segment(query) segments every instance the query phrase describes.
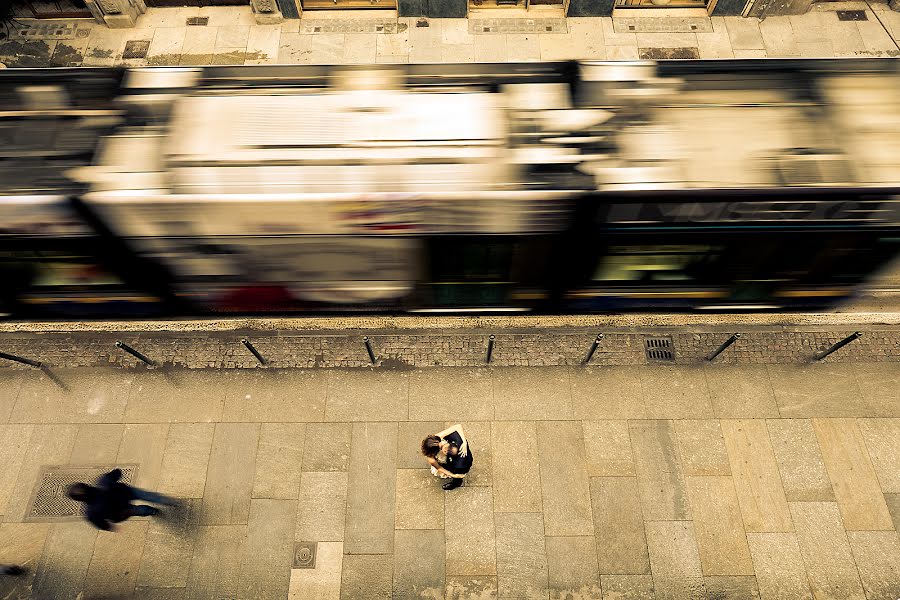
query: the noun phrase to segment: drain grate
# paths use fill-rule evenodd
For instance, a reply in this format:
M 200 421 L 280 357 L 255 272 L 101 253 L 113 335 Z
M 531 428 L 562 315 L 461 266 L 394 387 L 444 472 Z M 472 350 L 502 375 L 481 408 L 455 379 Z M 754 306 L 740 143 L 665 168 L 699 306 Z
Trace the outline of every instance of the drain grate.
M 620 33 L 634 32 L 639 33 L 680 33 L 713 32 L 711 21 L 709 17 L 682 17 L 678 18 L 666 17 L 612 17 L 613 31 Z
M 209 21 L 209 17 L 188 17 L 186 20 L 186 26 L 208 26 Z
M 79 29 L 77 24 L 73 23 L 29 23 L 11 31 L 11 38 L 16 39 L 59 40 L 66 40 L 87 37 L 91 31 L 89 27 Z
M 72 484 L 78 482 L 93 483 L 102 475 L 117 467 L 112 465 L 102 466 L 69 467 L 65 466 L 44 466 L 25 516 L 26 521 L 74 520 L 82 517 L 84 505 L 66 497 L 66 489 Z M 118 465 L 123 472 L 122 481 L 126 483 L 133 483 L 137 469 L 137 465 Z
M 316 561 L 317 542 L 296 542 L 294 548 L 293 569 L 314 569 Z
M 671 336 L 657 336 L 644 339 L 645 354 L 647 359 L 651 361 L 665 361 L 669 362 L 674 361 L 674 347 Z
M 837 12 L 837 16 L 839 21 L 869 21 L 865 10 L 840 10 L 835 12 Z
M 137 59 L 146 58 L 149 49 L 150 41 L 148 40 L 133 40 L 127 42 L 122 57 L 124 59 Z
M 492 18 L 488 19 L 468 19 L 469 34 L 505 34 L 528 33 L 568 33 L 566 18 L 536 18 L 532 19 L 512 18 Z
M 407 24 L 399 22 L 395 19 L 310 19 L 301 21 L 300 33 L 310 34 L 321 33 L 368 33 L 391 34 L 401 33 L 407 29 Z

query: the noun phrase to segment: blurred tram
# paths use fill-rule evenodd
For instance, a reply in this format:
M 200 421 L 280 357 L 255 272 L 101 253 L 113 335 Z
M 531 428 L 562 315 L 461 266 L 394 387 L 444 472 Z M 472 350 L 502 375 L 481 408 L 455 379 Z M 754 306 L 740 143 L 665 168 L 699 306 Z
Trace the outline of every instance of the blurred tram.
M 8 101 L 0 123 L 8 141 L 0 179 L 0 309 L 12 317 L 296 313 L 582 313 L 630 310 L 801 310 L 826 308 L 848 298 L 900 250 L 900 71 L 897 61 L 869 59 L 431 65 L 206 67 L 202 68 L 9 70 L 0 74 L 0 94 Z

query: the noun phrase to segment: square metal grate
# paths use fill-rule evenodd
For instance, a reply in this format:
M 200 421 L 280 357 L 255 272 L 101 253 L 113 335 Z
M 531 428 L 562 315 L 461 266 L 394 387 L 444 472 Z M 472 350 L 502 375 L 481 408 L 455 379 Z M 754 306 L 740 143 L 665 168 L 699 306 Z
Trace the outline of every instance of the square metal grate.
M 295 542 L 292 568 L 297 569 L 314 569 L 316 561 L 317 542 Z
M 135 59 L 146 58 L 149 49 L 150 41 L 148 40 L 133 40 L 127 42 L 125 48 L 122 58 L 125 59 Z
M 674 347 L 671 336 L 655 336 L 653 337 L 648 337 L 644 339 L 644 346 L 646 358 L 651 361 L 660 361 L 671 362 L 675 360 Z
M 869 21 L 865 10 L 840 10 L 835 12 L 837 12 L 837 16 L 839 21 Z
M 188 17 L 186 20 L 186 26 L 208 26 L 209 21 L 209 17 Z
M 121 482 L 132 483 L 136 477 L 137 465 L 107 465 L 105 466 L 46 466 L 42 468 L 41 474 L 25 515 L 25 521 L 77 520 L 84 515 L 84 504 L 69 499 L 66 495 L 67 488 L 75 482 L 95 483 L 99 477 L 117 467 L 123 471 Z

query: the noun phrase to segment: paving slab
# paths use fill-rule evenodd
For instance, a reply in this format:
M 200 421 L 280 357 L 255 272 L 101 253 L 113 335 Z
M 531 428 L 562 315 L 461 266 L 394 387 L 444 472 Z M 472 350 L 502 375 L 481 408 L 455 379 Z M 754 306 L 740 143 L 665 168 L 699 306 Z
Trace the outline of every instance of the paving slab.
M 129 423 L 149 423 L 162 422 L 185 423 L 214 422 L 221 421 L 226 393 L 218 378 L 222 376 L 215 370 L 190 372 L 166 370 L 146 372 L 135 375 L 128 397 L 128 402 L 123 419 Z
M 748 533 L 747 538 L 754 566 L 760 596 L 762 600 L 813 600 L 808 578 L 796 535 L 792 533 Z
M 19 391 L 21 387 L 24 373 L 5 369 L 0 374 L 0 423 L 6 423 L 9 419 L 17 399 Z
M 766 365 L 706 365 L 705 372 L 711 401 L 715 416 L 721 418 L 776 418 L 780 416 Z
M 647 413 L 642 392 L 640 374 L 643 367 L 588 367 L 574 370 L 571 374 L 571 395 L 574 418 L 588 420 L 613 419 L 637 419 L 646 418 Z
M 120 524 L 113 532 L 99 531 L 84 583 L 84 593 L 87 598 L 104 598 L 129 597 L 134 591 L 145 542 L 147 530 L 149 524 L 146 520 L 140 521 L 135 520 Z
M 9 417 L 11 423 L 83 423 L 87 422 L 114 423 L 123 422 L 130 391 L 135 378 L 132 374 L 104 369 L 53 369 L 55 377 L 65 383 L 65 390 L 41 371 L 29 371 L 24 377 L 13 409 Z
M 392 552 L 395 521 L 395 486 L 398 430 L 396 423 L 354 423 L 347 495 L 344 547 L 345 554 L 387 554 Z
M 790 418 L 867 416 L 865 408 L 860 402 L 863 397 L 858 386 L 853 368 L 851 364 L 822 363 L 807 366 L 789 365 L 767 365 L 767 368 L 781 416 Z
M 220 598 L 237 597 L 241 563 L 244 545 L 247 535 L 247 525 L 221 525 L 199 527 L 188 576 L 185 597 L 190 600 L 199 600 L 209 598 Z
M 542 492 L 536 423 L 524 421 L 495 421 L 492 425 L 492 451 L 494 467 L 493 480 L 494 512 L 540 512 L 542 508 Z
M 760 600 L 760 597 L 756 578 L 752 576 L 708 576 L 704 578 L 708 598 L 726 598 L 730 600 Z
M 345 472 L 349 469 L 352 429 L 352 423 L 311 423 L 307 425 L 303 457 L 303 472 Z
M 493 506 L 493 496 L 490 488 L 465 486 L 444 493 L 444 503 L 446 542 L 447 553 L 446 560 L 446 573 L 452 575 L 497 575 L 497 555 L 495 550 L 496 540 Z
M 242 524 L 248 521 L 256 464 L 256 455 L 259 444 L 259 435 L 260 425 L 253 423 L 217 423 L 210 455 L 201 511 L 201 524 L 208 525 Z
M 497 578 L 489 576 L 446 576 L 445 600 L 496 600 L 497 596 Z
M 324 420 L 326 397 L 326 373 L 322 371 L 308 370 L 283 370 L 255 369 L 229 373 L 224 404 L 223 420 L 239 422 L 315 422 Z
M 323 542 L 318 544 L 316 552 L 316 564 L 314 569 L 292 569 L 288 596 L 288 600 L 339 600 L 341 590 L 341 576 L 343 560 L 343 544 L 339 542 Z
M 814 419 L 813 424 L 843 520 L 844 527 L 848 530 L 880 530 L 891 529 L 893 525 L 876 476 L 867 452 L 863 436 L 855 419 Z
M 158 491 L 165 494 L 185 498 L 202 498 L 205 488 L 208 465 L 216 426 L 211 423 L 178 423 L 170 426 L 162 459 L 161 472 Z
M 257 498 L 294 499 L 298 497 L 303 459 L 303 450 L 305 439 L 306 425 L 302 423 L 262 423 L 259 432 L 259 441 L 255 463 L 255 470 L 251 496 Z
M 641 512 L 637 480 L 632 477 L 592 477 L 591 482 L 591 496 L 599 572 L 603 574 L 649 574 L 650 568 L 643 518 Z
M 494 416 L 494 405 L 490 371 L 482 368 L 443 368 L 439 369 L 422 369 L 411 372 L 409 380 L 409 416 L 411 420 L 430 421 L 467 420 L 471 421 L 492 420 Z
M 409 600 L 421 598 L 438 598 L 443 597 L 445 586 L 445 559 L 448 555 L 444 542 L 444 530 L 397 530 L 394 545 L 394 557 L 393 598 L 397 600 Z
M 2 523 L 0 527 L 0 539 L 4 540 L 0 548 L 0 564 L 11 564 L 23 566 L 27 571 L 22 575 L 17 577 L 6 577 L 0 578 L 0 597 L 11 598 L 28 597 L 35 575 L 36 568 L 40 563 L 51 525 L 47 523 Z
M 497 513 L 495 516 L 498 598 L 518 598 L 526 600 L 545 600 L 548 595 L 548 569 L 545 548 L 543 516 L 539 513 Z
M 545 530 L 547 535 L 560 536 L 593 535 L 590 488 L 585 459 L 583 432 L 580 422 L 542 421 L 537 424 L 537 432 Z
M 597 554 L 594 536 L 566 536 L 562 537 L 547 537 L 545 543 L 548 561 L 548 578 L 551 598 L 600 598 L 601 592 L 597 561 Z
M 30 444 L 30 439 L 35 427 L 34 425 L 2 424 L 0 428 L 0 462 L 4 467 L 0 472 L 0 514 L 6 514 L 8 505 L 14 490 L 18 476 Z
M 295 537 L 295 541 L 343 541 L 347 500 L 348 477 L 346 473 L 337 472 L 323 473 L 308 472 L 303 474 L 300 484 L 297 520 Z
M 630 421 L 630 434 L 635 455 L 635 465 L 644 519 L 648 521 L 677 520 L 686 520 L 691 518 L 690 506 L 676 444 L 674 427 L 671 421 L 660 420 Z
M 138 574 L 136 585 L 142 587 L 181 588 L 187 584 L 196 537 L 199 525 L 201 500 L 191 499 L 182 502 L 178 507 L 166 507 L 162 515 L 151 519 L 147 532 L 143 556 Z
M 35 571 L 31 592 L 34 598 L 75 599 L 83 593 L 85 577 L 90 563 L 98 531 L 85 521 L 54 524 L 49 533 L 43 553 Z
M 246 538 L 238 583 L 238 597 L 253 598 L 263 600 L 284 598 L 288 595 L 290 584 L 290 567 L 292 563 L 297 500 L 252 499 L 248 525 L 248 533 Z
M 676 420 L 674 424 L 681 463 L 684 474 L 688 476 L 704 476 L 727 475 L 731 474 L 727 451 L 718 420 Z
M 776 532 L 793 531 L 793 526 L 777 464 L 768 435 L 765 420 L 723 420 L 721 424 L 743 519 L 746 532 Z
M 154 490 L 159 488 L 163 459 L 170 426 L 165 422 L 155 424 L 125 424 L 123 434 L 115 462 L 119 464 L 138 464 L 135 482 L 136 487 Z
M 325 415 L 326 421 L 405 421 L 408 417 L 408 377 L 405 373 L 365 370 L 328 370 L 326 374 L 328 381 L 327 401 Z
M 883 495 L 893 522 L 895 530 L 900 531 L 900 494 L 894 493 L 887 493 Z
M 647 521 L 646 529 L 650 559 L 656 598 L 662 600 L 676 599 L 698 600 L 706 598 L 704 581 L 692 523 L 688 521 Z
M 704 576 L 754 576 L 754 566 L 750 555 L 737 496 L 732 477 L 718 477 L 687 477 L 686 480 L 693 512 L 695 530 Z
M 648 575 L 601 575 L 602 600 L 654 600 L 655 596 L 652 576 Z
M 429 469 L 398 469 L 396 476 L 396 501 L 395 524 L 396 529 L 444 529 L 444 497 L 445 493 L 441 486 L 444 480 L 440 480 L 433 475 Z
M 893 600 L 900 597 L 900 539 L 896 531 L 872 531 L 868 532 L 848 532 L 848 537 L 864 588 L 867 600 L 886 599 Z
M 773 449 L 778 465 L 787 501 L 835 501 L 834 493 L 811 421 L 807 419 L 770 419 L 766 423 Z
M 891 362 L 883 363 L 852 363 L 852 368 L 865 408 L 865 414 L 859 416 L 876 417 L 900 417 L 900 407 L 896 401 L 896 391 L 900 386 L 900 363 Z M 887 13 L 893 15 L 896 13 Z
M 529 420 L 552 419 L 573 419 L 570 389 L 570 374 L 568 370 L 555 368 L 538 368 L 525 370 L 507 367 L 493 369 L 492 378 L 496 420 Z
M 588 473 L 590 477 L 611 476 L 635 476 L 634 462 L 627 420 L 604 420 L 602 421 L 582 421 L 585 443 L 585 448 Z
M 825 502 L 793 502 L 790 506 L 792 516 L 796 526 L 798 541 L 814 598 L 842 598 L 856 600 L 864 600 L 865 596 L 837 504 Z
M 373 600 L 392 600 L 392 569 L 386 567 L 394 562 L 391 554 L 345 554 L 343 560 L 341 582 L 341 600 L 355 600 L 359 598 L 369 598 Z
M 867 452 L 878 479 L 881 490 L 886 493 L 895 493 L 900 492 L 900 475 L 897 471 L 897 466 L 900 462 L 900 419 L 860 419 L 858 423 L 864 439 Z
M 642 369 L 641 374 L 641 385 L 648 418 L 655 419 L 697 419 L 712 418 L 713 412 L 704 369 L 699 367 L 680 367 L 658 366 Z

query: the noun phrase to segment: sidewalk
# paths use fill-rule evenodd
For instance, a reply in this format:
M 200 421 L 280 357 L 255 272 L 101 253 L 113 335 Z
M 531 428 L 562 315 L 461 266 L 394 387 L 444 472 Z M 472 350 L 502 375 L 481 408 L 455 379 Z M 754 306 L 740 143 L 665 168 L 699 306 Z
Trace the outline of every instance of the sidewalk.
M 431 19 L 426 27 L 417 27 L 417 19 L 389 16 L 396 13 L 351 12 L 329 17 L 311 10 L 299 20 L 289 20 L 280 25 L 257 25 L 248 7 L 152 8 L 140 18 L 136 29 L 112 30 L 86 20 L 67 23 L 76 25 L 66 39 L 15 38 L 0 43 L 0 61 L 11 67 L 145 65 L 408 63 L 542 61 L 569 59 L 623 60 L 675 58 L 853 57 L 900 56 L 900 13 L 891 11 L 885 3 L 831 2 L 814 4 L 814 12 L 792 17 L 771 17 L 762 21 L 738 17 L 602 18 L 566 18 L 564 32 L 540 33 L 484 33 L 473 19 Z M 838 21 L 836 10 L 865 10 L 866 21 Z M 207 26 L 185 26 L 187 17 L 209 16 Z M 127 44 L 129 55 L 143 55 L 138 58 L 125 58 Z M 378 26 L 393 33 L 375 33 Z M 22 22 L 30 25 L 46 23 L 31 20 Z
M 289 599 L 336 598 L 709 598 L 783 600 L 804 598 L 895 599 L 900 593 L 900 479 L 896 467 L 900 458 L 900 364 L 856 362 L 847 364 L 503 368 L 252 370 L 134 370 L 87 368 L 53 370 L 68 392 L 37 371 L 0 369 L 0 540 L 0 563 L 24 563 L 30 570 L 24 578 L 0 578 L 0 598 Z M 42 465 L 137 465 L 136 484 L 186 499 L 186 508 L 162 519 L 132 519 L 117 533 L 98 533 L 82 521 L 30 521 L 25 518 Z M 417 452 L 422 436 L 462 421 L 472 447 L 476 465 L 463 488 L 445 494 Z M 297 544 L 317 542 L 314 568 L 298 568 L 308 557 Z

